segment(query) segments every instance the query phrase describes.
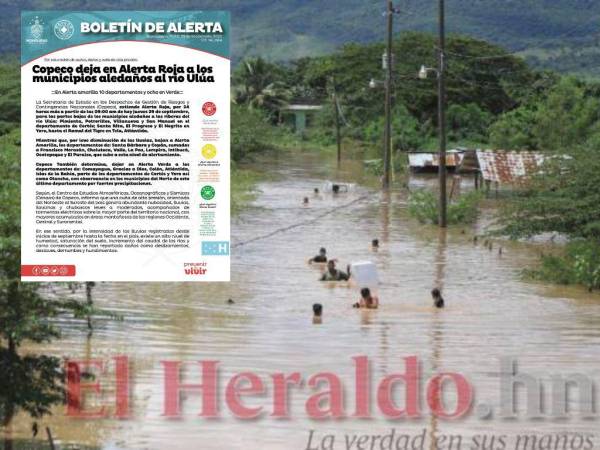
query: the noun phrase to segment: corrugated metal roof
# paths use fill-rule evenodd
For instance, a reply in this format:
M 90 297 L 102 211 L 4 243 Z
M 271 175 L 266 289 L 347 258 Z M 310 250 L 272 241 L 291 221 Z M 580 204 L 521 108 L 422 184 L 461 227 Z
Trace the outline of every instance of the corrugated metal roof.
M 478 150 L 477 155 L 478 160 L 483 179 L 487 181 L 497 182 L 501 184 L 516 184 L 523 183 L 535 173 L 542 164 L 544 160 L 544 155 L 536 152 L 526 151 Z

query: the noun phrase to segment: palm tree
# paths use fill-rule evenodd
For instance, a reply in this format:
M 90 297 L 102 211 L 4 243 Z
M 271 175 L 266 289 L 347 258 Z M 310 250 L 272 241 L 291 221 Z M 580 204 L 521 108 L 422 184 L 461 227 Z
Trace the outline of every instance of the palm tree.
M 243 61 L 236 70 L 233 77 L 234 82 L 233 97 L 235 103 L 247 105 L 250 108 L 255 108 L 262 109 L 268 112 L 272 118 L 275 117 L 280 109 L 287 104 L 291 97 L 290 90 L 282 80 L 282 70 L 277 66 L 268 62 L 260 57 L 255 58 L 249 58 Z

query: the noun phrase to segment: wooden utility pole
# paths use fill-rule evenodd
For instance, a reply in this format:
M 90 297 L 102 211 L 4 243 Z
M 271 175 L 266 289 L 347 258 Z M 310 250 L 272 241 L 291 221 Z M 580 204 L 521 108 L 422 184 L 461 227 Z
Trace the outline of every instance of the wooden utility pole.
M 94 285 L 95 287 L 95 282 L 87 282 L 85 283 L 86 291 L 86 299 L 88 308 L 92 309 L 93 305 L 92 292 Z M 88 310 L 87 317 L 87 323 L 90 336 L 91 335 L 93 328 L 91 312 L 89 311 Z
M 337 149 L 337 162 L 338 168 L 341 164 L 341 153 L 342 149 L 341 134 L 341 120 L 338 100 L 335 82 L 335 78 L 332 78 L 332 88 L 333 92 L 332 97 L 333 101 L 333 105 L 335 112 L 336 135 Z
M 56 448 L 53 437 L 51 431 L 52 430 L 48 427 L 46 427 L 46 429 L 48 440 L 50 447 L 51 450 L 56 450 Z
M 445 7 L 444 0 L 439 0 L 439 38 L 438 61 L 438 100 L 439 144 L 439 161 L 438 165 L 439 185 L 439 226 L 443 228 L 447 227 L 447 206 L 446 183 L 446 116 L 445 111 L 446 101 L 445 72 Z
M 391 144 L 392 96 L 393 60 L 392 54 L 393 30 L 393 18 L 394 10 L 392 0 L 387 0 L 387 30 L 385 80 L 385 128 L 384 137 L 385 141 L 384 146 L 385 150 L 384 157 L 384 167 L 383 188 L 387 190 L 390 186 L 391 180 L 392 153 Z

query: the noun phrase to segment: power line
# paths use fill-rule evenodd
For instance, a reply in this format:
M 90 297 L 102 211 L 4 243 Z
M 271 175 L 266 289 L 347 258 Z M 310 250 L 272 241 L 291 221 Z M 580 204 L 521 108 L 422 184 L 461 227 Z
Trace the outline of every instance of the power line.
M 446 54 L 467 59 L 478 60 L 488 60 L 508 58 L 518 56 L 514 53 L 506 53 L 494 55 L 486 56 L 475 56 L 464 54 L 459 53 L 446 50 L 445 52 Z M 438 51 L 437 47 L 435 47 Z

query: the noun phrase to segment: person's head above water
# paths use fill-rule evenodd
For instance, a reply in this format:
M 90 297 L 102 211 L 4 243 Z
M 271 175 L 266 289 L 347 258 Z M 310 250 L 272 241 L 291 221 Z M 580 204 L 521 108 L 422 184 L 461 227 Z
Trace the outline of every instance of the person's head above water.
M 372 242 L 372 247 L 374 248 L 378 248 L 379 246 L 379 240 L 377 239 L 373 239 Z
M 433 297 L 435 307 L 439 308 L 443 308 L 445 303 L 440 290 L 441 289 L 435 288 L 431 291 L 432 299 Z
M 321 304 L 317 303 L 316 303 L 314 304 L 313 305 L 313 310 L 314 316 L 319 317 L 321 317 L 323 308 Z
M 326 263 L 328 259 L 327 256 L 325 247 L 321 247 L 317 255 L 309 259 L 309 264 L 316 263 Z
M 309 199 L 308 197 L 304 197 L 303 202 L 304 204 L 308 204 L 309 203 Z
M 333 260 L 329 260 L 327 264 L 328 270 L 333 273 L 336 269 L 335 261 Z
M 334 194 L 335 194 L 339 193 L 340 189 L 340 186 L 337 184 L 333 184 L 332 186 L 332 190 Z
M 314 192 L 315 194 L 319 194 L 319 188 L 314 188 Z
M 370 289 L 365 287 L 361 289 L 361 296 L 365 299 L 369 298 L 371 295 Z

